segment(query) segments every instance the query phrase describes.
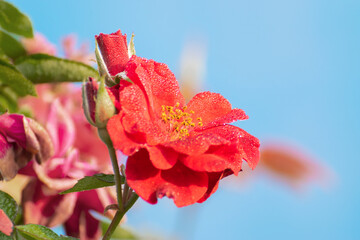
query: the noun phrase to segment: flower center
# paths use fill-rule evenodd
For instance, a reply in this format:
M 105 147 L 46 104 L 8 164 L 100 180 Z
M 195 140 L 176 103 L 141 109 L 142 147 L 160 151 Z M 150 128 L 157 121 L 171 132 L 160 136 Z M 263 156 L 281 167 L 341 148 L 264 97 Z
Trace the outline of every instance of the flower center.
M 175 103 L 177 104 L 174 106 L 168 106 L 162 105 L 162 109 L 161 118 L 163 122 L 167 124 L 168 131 L 171 135 L 171 140 L 175 140 L 184 138 L 188 136 L 189 136 L 189 131 L 194 127 L 197 125 L 199 126 L 203 126 L 202 120 L 200 116 L 199 118 L 198 116 L 196 124 L 193 120 L 192 116 L 195 112 L 191 110 L 192 111 L 186 112 L 187 108 L 186 106 L 181 108 L 179 103 Z

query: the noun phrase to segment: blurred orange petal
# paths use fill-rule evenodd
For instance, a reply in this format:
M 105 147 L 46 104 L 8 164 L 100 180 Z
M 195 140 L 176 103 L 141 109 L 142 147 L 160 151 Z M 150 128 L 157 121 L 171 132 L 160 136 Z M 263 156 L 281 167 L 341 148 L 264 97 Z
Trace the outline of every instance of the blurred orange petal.
M 184 49 L 182 53 L 180 64 L 180 70 L 179 79 L 181 91 L 186 101 L 188 101 L 195 95 L 200 92 L 203 88 L 206 69 L 206 47 L 203 41 L 195 40 L 189 40 L 185 45 Z
M 319 161 L 302 149 L 288 144 L 289 143 L 275 142 L 264 142 L 260 150 L 260 166 L 261 170 L 277 180 L 281 182 L 297 189 L 305 187 L 316 183 L 318 184 L 327 185 L 332 181 L 331 172 L 328 167 L 323 164 L 320 164 Z

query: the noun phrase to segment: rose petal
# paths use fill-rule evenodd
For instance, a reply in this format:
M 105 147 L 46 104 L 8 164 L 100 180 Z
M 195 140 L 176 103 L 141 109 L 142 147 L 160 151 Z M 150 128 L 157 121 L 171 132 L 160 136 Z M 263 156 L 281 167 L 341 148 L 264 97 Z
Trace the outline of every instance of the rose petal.
M 114 188 L 99 188 L 95 190 L 100 201 L 104 209 L 108 206 L 117 202 L 116 197 L 116 193 Z M 116 212 L 113 210 L 109 210 L 107 211 L 106 211 L 105 215 L 110 218 L 113 218 Z
M 248 117 L 245 112 L 241 109 L 232 109 L 231 111 L 224 115 L 220 117 L 219 117 L 212 121 L 208 123 L 200 129 L 210 128 L 213 127 L 221 125 L 225 125 L 225 124 L 234 122 L 240 120 L 244 120 L 248 119 Z M 199 127 L 195 130 L 199 131 Z
M 4 180 L 8 181 L 15 177 L 19 168 L 15 160 L 15 155 L 14 150 L 10 144 L 7 141 L 4 136 L 0 134 L 0 180 Z
M 48 188 L 44 185 L 37 179 L 32 179 L 26 186 L 23 191 L 22 196 L 22 204 L 24 211 L 24 220 L 25 224 L 39 224 L 44 225 L 49 227 L 53 227 L 61 224 L 67 219 L 68 219 L 73 212 L 77 195 L 77 193 L 72 193 L 65 195 L 58 195 L 58 192 L 52 190 Z
M 143 144 L 146 142 L 152 145 L 155 145 L 162 141 L 166 137 L 159 125 L 156 121 L 160 121 L 160 118 L 153 120 L 150 116 L 145 97 L 143 93 L 137 85 L 131 84 L 133 85 L 125 85 L 120 92 L 121 112 L 108 121 L 107 127 L 111 138 L 116 148 L 122 150 L 124 154 L 128 155 L 132 152 L 128 150 L 138 148 L 137 144 Z M 127 142 L 129 143 L 129 148 L 124 146 L 128 144 L 122 144 L 122 140 L 129 140 L 134 143 Z
M 137 85 L 138 85 L 145 95 L 148 103 L 149 110 L 159 117 L 161 112 L 161 105 L 174 106 L 178 102 L 182 106 L 186 103 L 180 91 L 178 83 L 174 75 L 165 64 L 156 62 L 152 60 L 149 60 L 135 56 L 132 56 L 125 70 L 129 78 Z
M 221 137 L 225 138 L 233 144 L 235 144 L 238 150 L 240 157 L 246 161 L 251 169 L 255 168 L 259 160 L 259 149 L 260 145 L 259 140 L 242 129 L 235 126 L 230 125 L 221 126 L 212 128 L 211 127 L 211 131 L 215 134 Z M 223 155 L 225 150 L 223 148 Z
M 111 139 L 115 148 L 116 149 L 120 150 L 126 155 L 131 155 L 139 149 L 144 141 L 144 137 L 139 134 L 136 136 L 140 136 L 139 137 L 133 136 L 133 140 L 131 137 L 130 139 L 131 134 L 127 134 L 124 130 L 123 126 L 121 123 L 121 115 L 119 114 L 114 116 L 108 121 L 107 125 L 107 129 L 109 133 Z
M 143 133 L 147 131 L 148 125 L 151 121 L 151 116 L 150 118 L 149 110 L 147 107 L 147 102 L 143 92 L 141 90 L 137 85 L 132 84 L 132 85 L 125 87 L 120 92 L 121 110 L 123 114 L 123 118 L 122 120 L 125 130 L 130 133 L 137 132 L 143 132 Z
M 53 144 L 54 143 L 55 157 L 57 156 L 62 157 L 65 153 L 73 144 L 75 136 L 75 130 L 73 122 L 68 112 L 62 107 L 59 99 L 56 99 L 51 105 L 47 123 L 46 127 L 52 139 Z
M 223 176 L 223 172 L 217 172 L 213 173 L 208 173 L 208 180 L 209 184 L 208 185 L 208 189 L 206 193 L 204 194 L 202 198 L 197 201 L 199 203 L 201 203 L 208 199 L 211 195 L 217 191 L 220 180 Z
M 1 133 L 9 139 L 6 139 L 10 142 L 11 141 L 17 142 L 22 148 L 26 148 L 26 133 L 24 127 L 24 117 L 23 115 L 15 114 L 9 114 L 5 113 L 5 114 L 0 115 L 0 133 Z
M 192 131 L 187 138 L 171 142 L 164 144 L 164 146 L 170 147 L 179 152 L 188 155 L 198 155 L 203 153 L 207 151 L 210 146 L 215 146 L 219 145 L 230 144 L 230 141 L 225 138 L 225 137 L 218 134 L 214 134 L 213 129 L 206 129 L 200 132 Z
M 191 169 L 195 171 L 214 172 L 218 172 L 223 171 L 228 168 L 229 168 L 228 163 L 225 159 L 221 157 L 214 154 L 200 154 L 202 155 L 189 156 L 185 157 L 182 161 L 183 164 Z
M 54 153 L 54 147 L 49 134 L 48 133 L 41 125 L 32 119 L 28 119 L 30 129 L 34 134 L 36 139 L 32 139 L 32 142 L 37 141 L 39 145 L 39 150 L 36 154 L 36 159 L 38 163 L 41 163 L 49 159 Z M 30 141 L 28 141 L 27 144 L 28 146 Z
M 148 146 L 147 149 L 148 150 L 150 159 L 154 167 L 158 169 L 164 170 L 169 169 L 174 166 L 177 161 L 178 157 L 179 154 L 173 150 L 174 149 L 164 147 L 160 145 L 153 147 Z
M 150 162 L 148 153 L 144 148 L 128 158 L 126 169 L 126 174 L 128 183 L 131 188 L 134 189 L 137 194 L 146 201 L 152 204 L 158 203 L 156 198 L 166 196 L 173 199 L 176 206 L 181 207 L 192 204 L 199 200 L 205 193 L 207 191 L 208 181 L 206 173 L 196 172 L 187 168 L 179 162 L 172 168 L 168 170 L 157 170 Z
M 51 189 L 58 191 L 62 191 L 68 189 L 72 187 L 77 183 L 77 179 L 63 178 L 67 173 L 66 169 L 69 163 L 73 161 L 78 161 L 78 154 L 77 150 L 72 150 L 66 158 L 52 159 L 44 164 L 40 165 L 36 163 L 34 163 L 33 167 L 38 179 L 40 180 L 47 186 Z M 49 172 L 54 169 L 56 171 Z M 55 162 L 56 166 L 53 166 Z
M 98 239 L 99 231 L 100 231 L 99 226 L 99 221 L 92 217 L 88 210 L 93 210 L 99 212 L 97 213 L 101 213 L 104 211 L 104 207 L 100 201 L 95 190 L 80 192 L 72 215 L 70 217 L 65 223 L 65 229 L 67 234 L 74 237 L 80 237 L 80 239 Z
M 205 125 L 213 121 L 218 118 L 222 117 L 227 114 L 231 111 L 232 107 L 228 100 L 221 95 L 217 93 L 207 92 L 199 93 L 192 98 L 187 105 L 187 112 L 194 111 L 192 118 L 194 119 L 201 118 L 203 125 Z

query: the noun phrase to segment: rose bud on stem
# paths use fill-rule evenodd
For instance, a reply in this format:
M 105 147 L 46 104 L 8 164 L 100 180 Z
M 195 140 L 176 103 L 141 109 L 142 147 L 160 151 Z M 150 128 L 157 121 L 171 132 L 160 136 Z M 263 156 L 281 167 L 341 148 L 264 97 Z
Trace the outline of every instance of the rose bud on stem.
M 127 211 L 131 208 L 138 198 L 138 195 L 129 187 L 125 178 L 124 190 L 122 190 L 120 169 L 118 163 L 115 149 L 114 148 L 107 129 L 107 121 L 118 112 L 115 111 L 119 108 L 119 103 L 117 99 L 119 95 L 119 84 L 121 79 L 129 80 L 126 76 L 124 70 L 131 56 L 136 54 L 133 41 L 133 34 L 128 48 L 126 39 L 126 35 L 122 35 L 120 30 L 112 34 L 99 34 L 96 38 L 96 45 L 95 54 L 98 66 L 100 77 L 100 86 L 91 78 L 84 84 L 82 89 L 83 95 L 83 104 L 84 112 L 88 121 L 94 126 L 98 128 L 98 132 L 101 139 L 107 146 L 112 163 L 115 179 L 118 205 L 116 214 L 103 238 L 104 239 L 109 239 L 116 228 Z M 125 177 L 125 171 L 122 167 L 122 175 Z M 112 57 L 116 54 L 116 58 Z
M 116 109 L 113 101 L 115 101 L 112 93 L 105 85 L 104 77 L 102 77 L 100 81 L 100 86 L 93 78 L 89 78 L 87 82 L 83 84 L 82 91 L 84 113 L 89 123 L 98 128 L 98 132 L 100 139 L 107 145 L 113 168 L 116 187 L 118 209 L 110 226 L 103 239 L 109 239 L 115 229 L 125 214 L 132 206 L 138 198 L 138 196 L 130 190 L 126 182 L 124 184 L 124 192 L 122 190 L 120 169 L 118 163 L 116 153 L 106 127 L 108 120 L 115 115 Z

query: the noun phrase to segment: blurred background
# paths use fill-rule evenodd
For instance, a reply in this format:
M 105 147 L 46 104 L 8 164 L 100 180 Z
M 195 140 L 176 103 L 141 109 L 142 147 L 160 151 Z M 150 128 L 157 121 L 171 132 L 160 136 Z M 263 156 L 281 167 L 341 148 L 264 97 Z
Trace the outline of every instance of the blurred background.
M 158 236 L 165 239 L 360 239 L 360 207 L 359 142 L 360 130 L 358 122 L 360 115 L 359 101 L 360 75 L 360 2 L 353 0 L 316 0 L 288 1 L 284 0 L 190 1 L 141 0 L 133 1 L 109 0 L 48 1 L 44 0 L 9 0 L 32 19 L 35 30 L 42 33 L 53 43 L 59 46 L 64 36 L 74 32 L 79 40 L 89 42 L 90 50 L 94 49 L 94 36 L 100 32 L 110 33 L 120 29 L 129 36 L 134 32 L 137 55 L 166 63 L 182 82 L 184 89 L 190 95 L 202 90 L 208 90 L 221 93 L 236 107 L 246 110 L 251 119 L 235 124 L 259 138 L 262 144 L 262 161 L 255 172 L 245 168 L 240 177 L 233 176 L 221 183 L 218 192 L 203 204 L 177 209 L 171 200 L 164 199 L 154 206 L 140 200 L 128 215 L 127 225 L 137 232 Z

